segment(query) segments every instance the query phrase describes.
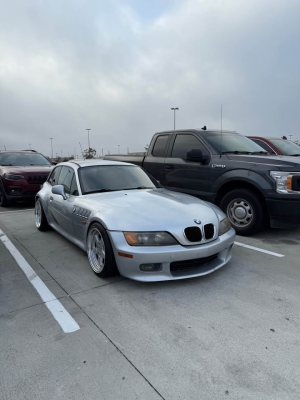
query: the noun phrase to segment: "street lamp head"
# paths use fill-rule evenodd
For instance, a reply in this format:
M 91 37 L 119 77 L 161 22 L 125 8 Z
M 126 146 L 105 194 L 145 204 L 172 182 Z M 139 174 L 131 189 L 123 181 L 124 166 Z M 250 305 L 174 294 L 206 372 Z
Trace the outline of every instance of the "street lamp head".
M 175 108 L 171 108 L 171 110 L 179 110 L 179 108 L 177 107 Z

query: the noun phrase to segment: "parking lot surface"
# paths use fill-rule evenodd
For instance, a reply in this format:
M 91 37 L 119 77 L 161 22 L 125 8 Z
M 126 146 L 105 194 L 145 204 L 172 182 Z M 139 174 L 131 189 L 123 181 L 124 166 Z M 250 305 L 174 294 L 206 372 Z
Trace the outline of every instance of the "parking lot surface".
M 120 276 L 101 280 L 90 269 L 85 253 L 54 231 L 40 232 L 35 228 L 32 204 L 0 211 L 0 228 L 12 245 L 34 272 L 26 276 L 4 242 L 0 240 L 0 340 L 1 360 L 0 399 L 11 400 L 40 399 L 115 399 L 189 399 L 300 399 L 300 358 L 299 354 L 300 300 L 299 292 L 300 274 L 299 250 L 300 240 L 300 229 L 286 231 L 270 230 L 250 238 L 237 237 L 237 242 L 251 247 L 234 246 L 234 257 L 227 266 L 206 277 L 169 282 L 143 283 L 127 280 Z M 80 328 L 68 333 L 63 330 L 32 284 L 34 273 L 39 277 L 56 299 Z

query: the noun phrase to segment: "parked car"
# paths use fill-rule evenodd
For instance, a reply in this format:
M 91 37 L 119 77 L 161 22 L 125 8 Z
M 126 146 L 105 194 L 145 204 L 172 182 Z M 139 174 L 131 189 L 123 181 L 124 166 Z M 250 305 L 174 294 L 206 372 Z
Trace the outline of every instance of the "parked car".
M 295 143 L 286 139 L 273 137 L 264 137 L 252 136 L 248 136 L 251 140 L 260 146 L 266 151 L 270 154 L 275 155 L 296 156 L 300 157 L 300 146 Z
M 300 159 L 268 155 L 266 151 L 248 138 L 235 132 L 210 130 L 192 130 L 187 130 L 160 132 L 154 135 L 151 142 L 147 153 L 143 156 L 123 156 L 117 155 L 104 156 L 106 160 L 129 162 L 141 166 L 165 187 L 169 189 L 194 195 L 219 206 L 227 215 L 238 234 L 243 235 L 251 235 L 265 228 L 270 223 L 272 227 L 281 228 L 290 228 L 300 225 Z
M 35 221 L 37 228 L 42 231 L 50 226 L 58 232 L 87 252 L 90 265 L 94 272 L 101 277 L 110 276 L 118 270 L 121 275 L 140 281 L 156 281 L 180 279 L 208 274 L 223 266 L 230 260 L 235 237 L 235 232 L 225 214 L 215 205 L 206 203 L 194 197 L 166 190 L 153 178 L 136 165 L 117 162 L 86 160 L 82 162 L 73 161 L 59 164 L 55 167 L 50 176 L 36 196 Z
M 40 189 L 40 187 L 46 180 L 53 167 L 50 161 L 46 159 L 43 155 L 34 151 L 28 150 L 26 151 L 0 151 L 0 206 L 4 207 L 17 200 L 34 199 L 36 194 Z

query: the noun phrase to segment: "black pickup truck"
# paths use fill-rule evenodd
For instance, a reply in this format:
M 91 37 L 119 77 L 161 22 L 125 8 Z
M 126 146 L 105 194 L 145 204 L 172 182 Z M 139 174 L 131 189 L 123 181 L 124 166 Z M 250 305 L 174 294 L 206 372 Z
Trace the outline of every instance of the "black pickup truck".
M 162 184 L 165 188 L 186 193 L 216 204 L 227 214 L 238 234 L 243 235 L 251 235 L 263 229 L 269 224 L 273 227 L 280 228 L 289 228 L 300 226 L 300 158 L 281 156 L 271 156 L 258 145 L 247 138 L 235 132 L 210 130 L 186 130 L 161 132 L 154 135 L 147 153 L 143 156 L 117 155 L 105 156 L 105 159 L 132 163 L 140 166 Z

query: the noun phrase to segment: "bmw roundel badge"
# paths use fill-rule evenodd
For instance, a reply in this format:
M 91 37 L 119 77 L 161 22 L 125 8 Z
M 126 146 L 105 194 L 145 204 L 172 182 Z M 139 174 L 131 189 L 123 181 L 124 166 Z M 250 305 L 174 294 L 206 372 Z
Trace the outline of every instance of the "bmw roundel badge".
M 194 222 L 197 224 L 201 224 L 201 221 L 198 219 L 194 219 Z

